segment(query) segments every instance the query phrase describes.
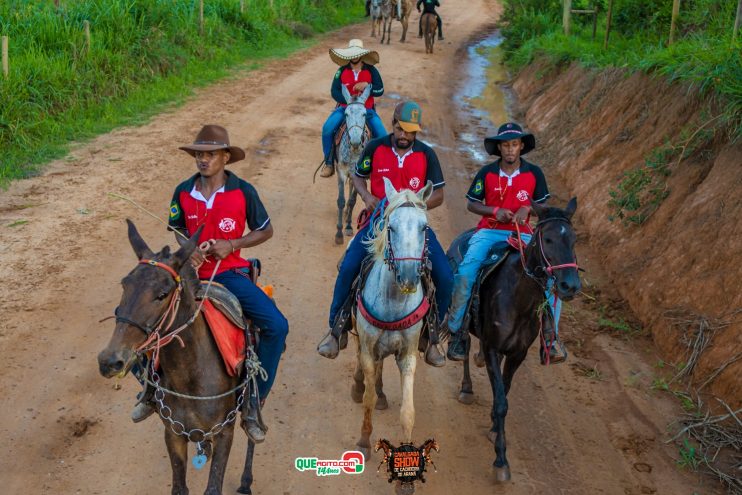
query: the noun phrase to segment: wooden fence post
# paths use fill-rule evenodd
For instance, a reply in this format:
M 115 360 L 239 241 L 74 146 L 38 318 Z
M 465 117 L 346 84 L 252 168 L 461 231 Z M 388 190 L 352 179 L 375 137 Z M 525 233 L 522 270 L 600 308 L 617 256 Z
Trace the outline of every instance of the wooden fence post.
M 609 38 L 610 31 L 614 0 L 609 0 L 607 15 L 606 20 L 606 30 L 604 40 L 604 44 L 603 49 L 607 49 Z
M 2 36 L 2 68 L 4 76 L 7 79 L 9 75 L 9 71 L 8 48 L 8 36 Z
M 565 36 L 570 34 L 571 16 L 571 8 L 572 0 L 563 0 L 563 28 Z
M 737 9 L 735 22 L 733 30 L 732 41 L 733 45 L 736 41 L 737 36 L 742 20 L 742 0 L 738 0 L 738 5 Z
M 91 41 L 90 36 L 90 24 L 88 20 L 84 20 L 83 23 L 84 27 L 85 41 L 85 55 L 87 56 L 90 50 Z
M 240 0 L 240 13 L 243 14 L 244 14 L 245 6 L 245 0 Z
M 680 0 L 673 0 L 671 23 L 668 45 L 672 44 L 674 40 L 674 37 L 679 10 Z
M 199 5 L 199 31 L 201 35 L 203 35 L 204 25 L 204 0 L 200 0 Z

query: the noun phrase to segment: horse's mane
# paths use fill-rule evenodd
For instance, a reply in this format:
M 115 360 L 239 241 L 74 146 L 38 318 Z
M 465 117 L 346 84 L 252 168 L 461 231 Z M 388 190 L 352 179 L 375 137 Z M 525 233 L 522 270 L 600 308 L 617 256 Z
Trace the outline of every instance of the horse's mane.
M 569 220 L 569 216 L 565 210 L 557 207 L 551 206 L 545 206 L 541 212 L 538 216 L 538 221 L 540 222 L 548 219 L 552 219 L 559 218 Z
M 390 200 L 384 211 L 383 222 L 376 222 L 373 228 L 373 235 L 370 239 L 362 240 L 367 246 L 368 252 L 373 255 L 375 260 L 383 260 L 388 240 L 388 236 L 389 218 L 392 212 L 401 206 L 410 204 L 417 209 L 423 211 L 427 210 L 425 202 L 420 199 L 417 194 L 408 189 L 403 189 Z

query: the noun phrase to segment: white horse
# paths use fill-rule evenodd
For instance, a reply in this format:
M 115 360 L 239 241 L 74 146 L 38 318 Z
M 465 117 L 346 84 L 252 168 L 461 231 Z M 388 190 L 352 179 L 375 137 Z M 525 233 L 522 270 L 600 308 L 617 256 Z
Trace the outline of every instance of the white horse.
M 353 236 L 352 216 L 357 197 L 357 193 L 350 179 L 350 171 L 357 163 L 368 140 L 366 129 L 366 112 L 365 103 L 371 92 L 373 85 L 369 84 L 361 94 L 356 97 L 352 97 L 346 87 L 342 84 L 342 92 L 347 104 L 344 114 L 346 127 L 341 137 L 337 152 L 337 166 L 338 196 L 337 200 L 338 214 L 337 231 L 335 237 L 336 244 L 343 244 L 343 213 L 345 209 L 345 236 Z M 345 188 L 346 183 L 349 189 L 346 209 Z
M 363 394 L 364 414 L 360 438 L 357 444 L 368 460 L 372 427 L 372 412 L 376 405 L 377 397 L 376 385 L 381 373 L 383 359 L 387 356 L 394 354 L 401 374 L 402 400 L 400 415 L 404 442 L 411 442 L 415 417 L 413 390 L 419 339 L 424 320 L 417 321 L 405 328 L 403 322 L 400 329 L 388 330 L 381 329 L 368 319 L 384 322 L 401 322 L 411 315 L 419 315 L 428 303 L 420 280 L 427 260 L 426 232 L 427 228 L 426 202 L 434 190 L 430 181 L 418 194 L 406 189 L 397 192 L 388 179 L 384 178 L 386 195 L 388 202 L 383 218 L 383 224 L 374 227 L 374 237 L 367 242 L 369 251 L 374 257 L 373 265 L 363 287 L 355 325 L 358 335 L 358 367 L 356 371 L 353 395 Z

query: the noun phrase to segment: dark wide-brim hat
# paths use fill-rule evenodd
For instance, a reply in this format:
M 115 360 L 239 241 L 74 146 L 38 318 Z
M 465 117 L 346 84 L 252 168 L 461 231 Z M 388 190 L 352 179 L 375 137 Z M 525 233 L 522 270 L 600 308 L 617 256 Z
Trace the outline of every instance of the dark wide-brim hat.
M 193 144 L 178 147 L 194 157 L 197 151 L 213 151 L 222 149 L 230 151 L 230 158 L 227 162 L 227 164 L 233 163 L 245 159 L 245 153 L 243 149 L 239 147 L 230 145 L 228 133 L 224 127 L 217 125 L 205 125 L 199 132 L 194 140 Z
M 535 137 L 530 133 L 524 132 L 520 125 L 513 123 L 507 123 L 500 126 L 496 135 L 485 138 L 484 143 L 485 148 L 488 154 L 492 155 L 501 156 L 501 154 L 497 144 L 501 142 L 517 139 L 521 139 L 524 145 L 523 149 L 520 154 L 524 155 L 535 148 Z

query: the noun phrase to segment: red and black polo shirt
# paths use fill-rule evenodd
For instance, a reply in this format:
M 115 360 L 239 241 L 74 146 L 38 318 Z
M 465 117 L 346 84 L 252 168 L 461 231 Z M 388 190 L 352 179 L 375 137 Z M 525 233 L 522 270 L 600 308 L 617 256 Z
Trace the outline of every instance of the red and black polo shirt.
M 416 193 L 423 188 L 428 181 L 432 181 L 434 190 L 443 187 L 445 183 L 440 165 L 437 156 L 430 146 L 416 139 L 409 150 L 402 156 L 397 155 L 392 146 L 392 134 L 369 141 L 356 165 L 355 174 L 360 177 L 370 179 L 370 192 L 380 200 L 386 196 L 383 178 L 387 177 L 397 190 L 409 189 Z
M 363 63 L 362 68 L 358 73 L 354 72 L 349 64 L 339 68 L 336 72 L 331 87 L 331 94 L 334 100 L 342 107 L 348 106 L 342 92 L 342 86 L 345 86 L 351 96 L 356 96 L 361 93 L 353 89 L 356 83 L 361 82 L 366 82 L 372 85 L 371 93 L 365 104 L 366 109 L 373 109 L 375 104 L 374 97 L 379 97 L 383 95 L 384 91 L 383 83 L 379 71 L 372 65 Z
M 483 167 L 476 175 L 466 195 L 469 200 L 481 202 L 487 206 L 505 208 L 515 213 L 521 206 L 530 206 L 530 199 L 537 203 L 543 202 L 550 196 L 543 172 L 539 167 L 526 161 L 521 158 L 521 166 L 510 177 L 500 170 L 500 159 Z M 486 228 L 515 231 L 515 225 L 511 223 L 501 223 L 496 221 L 492 215 L 484 215 L 477 225 L 477 229 Z M 531 234 L 531 227 L 527 222 L 523 231 Z
M 178 185 L 174 193 L 170 207 L 169 224 L 172 229 L 185 230 L 187 235 L 192 235 L 201 225 L 205 225 L 198 241 L 200 243 L 210 239 L 234 240 L 243 236 L 246 226 L 251 231 L 265 229 L 271 221 L 254 187 L 231 172 L 225 170 L 227 177 L 225 185 L 208 200 L 194 187 L 201 174 L 195 175 Z M 244 268 L 251 265 L 240 256 L 240 250 L 236 250 L 221 261 L 218 273 L 237 268 Z M 201 266 L 198 274 L 200 278 L 211 278 L 216 262 L 210 257 Z

